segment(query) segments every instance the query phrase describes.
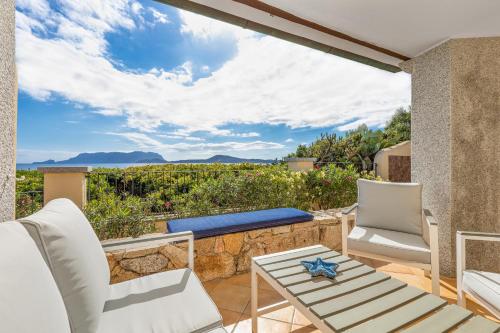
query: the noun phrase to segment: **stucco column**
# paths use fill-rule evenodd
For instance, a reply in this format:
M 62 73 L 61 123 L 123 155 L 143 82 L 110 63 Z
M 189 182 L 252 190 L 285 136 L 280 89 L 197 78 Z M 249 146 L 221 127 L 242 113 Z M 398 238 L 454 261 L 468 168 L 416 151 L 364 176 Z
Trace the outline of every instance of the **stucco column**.
M 86 175 L 93 169 L 90 167 L 39 167 L 38 170 L 44 174 L 44 205 L 51 200 L 59 198 L 66 198 L 72 200 L 81 210 L 85 207 L 87 200 L 87 196 Z
M 455 237 L 457 230 L 500 232 L 500 37 L 488 38 L 453 39 L 401 65 L 404 70 L 412 74 L 412 180 L 423 184 L 423 205 L 432 211 L 439 223 L 440 264 L 443 275 L 455 275 Z M 467 266 L 473 268 L 500 272 L 500 245 L 485 243 L 473 243 L 467 246 Z
M 292 171 L 309 171 L 313 169 L 314 167 L 314 163 L 316 160 L 316 158 L 287 158 L 286 157 L 285 162 L 287 162 L 288 169 Z
M 16 142 L 17 106 L 17 79 L 15 61 L 15 0 L 2 0 L 0 7 L 0 222 L 10 220 L 15 217 L 15 198 Z

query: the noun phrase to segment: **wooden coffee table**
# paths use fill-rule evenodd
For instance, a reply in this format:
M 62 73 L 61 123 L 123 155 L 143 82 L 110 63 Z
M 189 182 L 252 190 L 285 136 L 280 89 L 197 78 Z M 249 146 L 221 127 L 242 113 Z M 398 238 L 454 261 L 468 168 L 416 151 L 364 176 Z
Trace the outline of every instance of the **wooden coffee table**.
M 390 332 L 401 329 L 405 332 L 446 332 L 452 328 L 456 328 L 456 332 L 496 332 L 500 330 L 500 325 L 455 305 L 449 305 L 445 300 L 393 278 L 368 266 L 321 245 L 309 247 L 252 258 L 251 275 L 251 295 L 252 329 L 254 333 L 258 333 L 257 316 L 287 306 L 292 305 L 314 324 L 321 332 Z M 299 262 L 303 260 L 313 260 L 319 257 L 339 264 L 337 277 L 333 279 L 322 277 L 312 277 Z M 285 298 L 284 302 L 258 309 L 258 276 L 259 275 Z

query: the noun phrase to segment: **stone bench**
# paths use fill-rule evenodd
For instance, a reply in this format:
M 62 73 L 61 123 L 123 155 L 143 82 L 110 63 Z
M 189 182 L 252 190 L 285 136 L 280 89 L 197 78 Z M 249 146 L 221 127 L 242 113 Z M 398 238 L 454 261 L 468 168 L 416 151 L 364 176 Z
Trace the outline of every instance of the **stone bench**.
M 313 245 L 321 244 L 330 248 L 340 250 L 341 246 L 341 220 L 337 213 L 340 209 L 312 212 L 313 217 L 312 221 L 288 224 L 202 238 L 194 241 L 195 255 L 195 271 L 202 281 L 207 281 L 219 278 L 227 278 L 233 275 L 248 272 L 250 268 L 251 257 Z M 152 241 L 149 245 L 135 248 L 119 248 L 107 253 L 107 257 L 110 267 L 112 284 L 137 277 L 167 270 L 184 267 L 187 262 L 187 244 L 181 244 L 167 245 Z M 150 237 L 154 239 L 155 235 L 151 234 L 140 237 Z M 114 240 L 104 241 L 108 244 Z

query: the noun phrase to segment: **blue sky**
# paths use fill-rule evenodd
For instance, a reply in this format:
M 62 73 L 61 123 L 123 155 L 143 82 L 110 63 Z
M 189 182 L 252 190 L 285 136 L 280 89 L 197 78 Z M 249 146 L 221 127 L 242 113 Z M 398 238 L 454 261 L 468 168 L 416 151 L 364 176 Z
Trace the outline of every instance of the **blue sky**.
M 18 163 L 50 159 L 62 160 L 81 152 L 142 150 L 160 152 L 167 160 L 208 157 L 221 153 L 242 157 L 279 158 L 294 150 L 298 144 L 310 142 L 322 132 L 343 132 L 364 123 L 372 127 L 383 126 L 396 108 L 410 104 L 410 77 L 403 73 L 393 74 L 206 18 L 152 1 L 118 0 L 18 0 L 16 17 L 17 59 L 19 76 Z

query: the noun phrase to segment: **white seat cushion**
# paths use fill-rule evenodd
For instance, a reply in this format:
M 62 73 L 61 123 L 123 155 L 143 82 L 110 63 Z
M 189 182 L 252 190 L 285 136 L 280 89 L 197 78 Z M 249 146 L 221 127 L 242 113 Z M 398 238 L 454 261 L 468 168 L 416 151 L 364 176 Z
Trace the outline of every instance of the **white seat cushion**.
M 384 229 L 389 230 L 409 233 L 422 236 L 422 185 L 415 183 L 395 183 L 372 181 L 362 179 L 358 179 L 358 203 L 356 219 L 356 225 L 364 227 Z
M 493 309 L 500 313 L 500 273 L 485 272 L 472 270 L 466 270 L 463 274 L 463 289 L 481 302 L 485 303 L 488 307 Z
M 16 222 L 0 223 L 0 332 L 33 333 L 70 333 L 68 318 L 63 301 L 52 275 L 35 244 L 23 226 Z
M 34 240 L 52 272 L 64 301 L 69 318 L 72 333 L 95 333 L 105 301 L 108 297 L 110 273 L 108 264 L 103 250 L 98 239 L 85 216 L 75 204 L 67 199 L 57 199 L 50 202 L 39 212 L 20 220 L 28 231 Z
M 431 256 L 430 248 L 421 236 L 400 232 L 382 229 L 361 227 L 356 226 L 351 232 L 347 239 L 348 250 L 355 250 L 407 261 L 430 264 Z
M 221 326 L 222 319 L 215 305 L 194 273 L 189 269 L 180 269 L 155 274 L 111 285 L 110 296 L 105 305 L 104 312 L 101 319 L 98 333 L 141 333 L 148 332 L 163 333 L 206 332 L 217 328 Z

